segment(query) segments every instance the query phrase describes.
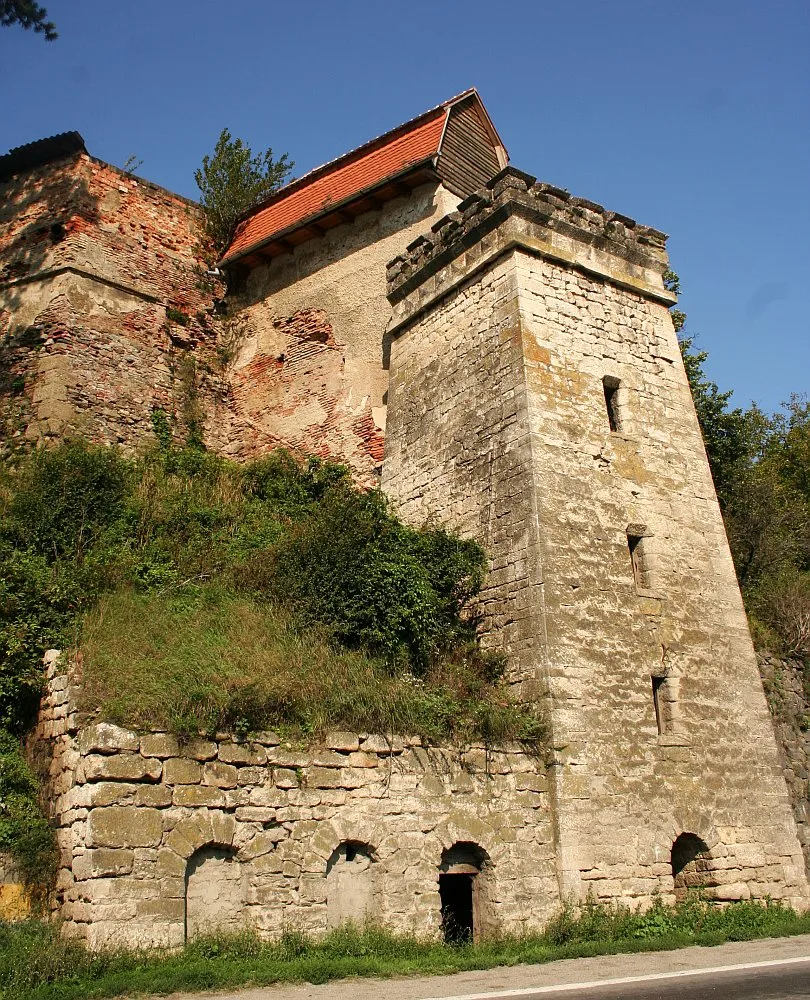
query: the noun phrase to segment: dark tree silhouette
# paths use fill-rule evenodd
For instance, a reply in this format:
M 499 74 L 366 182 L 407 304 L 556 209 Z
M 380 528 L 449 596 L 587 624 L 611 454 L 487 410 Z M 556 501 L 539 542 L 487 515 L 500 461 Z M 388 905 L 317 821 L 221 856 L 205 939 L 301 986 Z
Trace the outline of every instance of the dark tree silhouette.
M 0 26 L 9 26 L 17 24 L 26 29 L 30 29 L 37 33 L 44 34 L 45 38 L 50 41 L 58 37 L 55 24 L 47 19 L 47 10 L 32 0 L 0 0 Z

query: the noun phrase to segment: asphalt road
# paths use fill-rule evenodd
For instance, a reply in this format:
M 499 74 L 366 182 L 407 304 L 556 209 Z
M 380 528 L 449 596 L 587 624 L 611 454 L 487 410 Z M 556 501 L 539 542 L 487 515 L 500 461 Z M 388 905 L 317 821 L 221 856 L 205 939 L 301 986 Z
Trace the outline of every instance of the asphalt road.
M 173 994 L 174 1000 L 618 1000 L 797 1000 L 810 997 L 810 934 L 795 937 L 726 944 L 711 948 L 693 947 L 667 952 L 614 955 L 462 973 L 448 976 L 342 980 L 318 986 L 310 984 L 255 987 L 221 993 Z
M 548 1000 L 651 1000 L 703 1000 L 710 997 L 719 1000 L 791 1000 L 810 997 L 810 958 L 749 966 L 745 965 L 718 969 L 655 974 L 648 977 L 627 977 L 599 982 L 585 982 L 517 991 L 467 995 L 457 1000 Z

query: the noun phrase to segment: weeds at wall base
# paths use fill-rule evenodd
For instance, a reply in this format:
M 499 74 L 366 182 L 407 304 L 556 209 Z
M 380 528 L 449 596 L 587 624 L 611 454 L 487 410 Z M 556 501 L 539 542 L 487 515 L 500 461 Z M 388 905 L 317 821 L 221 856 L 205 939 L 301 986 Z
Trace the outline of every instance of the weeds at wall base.
M 411 975 L 437 975 L 521 964 L 540 964 L 561 959 L 675 949 L 691 945 L 714 946 L 725 942 L 810 933 L 810 915 L 801 916 L 780 904 L 743 902 L 720 909 L 695 899 L 671 908 L 658 904 L 642 915 L 618 906 L 591 905 L 563 911 L 540 935 L 494 939 L 475 945 L 450 946 L 411 936 L 395 936 L 373 926 L 361 930 L 349 925 L 316 940 L 296 930 L 287 931 L 277 942 L 263 942 L 251 933 L 201 938 L 175 953 L 110 951 L 92 954 L 77 943 L 60 939 L 56 925 L 30 921 L 16 925 L 0 924 L 0 1000 L 74 1000 L 148 993 L 217 989 L 305 982 L 315 984 L 355 976 L 386 978 Z

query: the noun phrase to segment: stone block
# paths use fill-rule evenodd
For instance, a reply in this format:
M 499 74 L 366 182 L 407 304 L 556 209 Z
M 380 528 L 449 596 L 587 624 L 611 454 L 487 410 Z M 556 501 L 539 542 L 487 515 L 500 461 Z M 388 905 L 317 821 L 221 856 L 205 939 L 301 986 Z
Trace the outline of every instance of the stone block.
M 221 808 L 225 806 L 226 802 L 225 794 L 223 790 L 208 786 L 190 785 L 180 785 L 175 787 L 173 795 L 173 801 L 176 806 L 183 806 Z
M 219 760 L 225 763 L 243 765 L 264 765 L 267 761 L 267 754 L 263 746 L 259 744 L 252 745 L 233 743 L 220 743 L 218 754 Z
M 338 731 L 328 733 L 325 743 L 327 748 L 345 753 L 359 750 L 360 743 L 358 735 L 354 733 L 342 731 Z
M 235 788 L 237 784 L 237 778 L 239 771 L 236 766 L 218 761 L 212 761 L 205 764 L 203 770 L 203 784 L 217 787 L 227 789 Z
M 737 882 L 719 886 L 715 890 L 716 899 L 728 901 L 737 901 L 750 899 L 751 893 L 747 884 L 742 882 Z
M 130 805 L 134 803 L 136 793 L 142 786 L 138 784 L 110 781 L 100 781 L 95 783 L 86 785 L 82 789 L 85 793 L 81 805 L 89 807 L 115 805 Z M 80 806 L 80 802 L 75 802 L 76 807 Z
M 163 765 L 163 779 L 165 783 L 176 785 L 191 785 L 200 783 L 202 776 L 202 765 L 195 760 L 180 757 L 166 760 Z
M 222 846 L 229 846 L 232 844 L 237 831 L 237 825 L 233 816 L 227 813 L 211 813 L 210 818 L 212 833 L 212 837 L 214 842 Z
M 139 900 L 136 903 L 136 919 L 143 919 L 147 918 L 158 921 L 173 921 L 182 922 L 185 918 L 185 901 L 181 898 L 160 898 L 156 899 Z
M 262 785 L 267 781 L 272 779 L 272 772 L 269 767 L 249 766 L 240 767 L 237 771 L 237 783 L 241 786 L 249 787 L 258 785 Z
M 280 743 L 280 739 L 276 733 L 265 731 L 256 733 L 253 737 L 253 742 L 261 745 L 265 747 L 277 747 Z
M 84 755 L 93 753 L 108 754 L 114 754 L 123 751 L 130 751 L 137 752 L 140 745 L 140 737 L 135 733 L 109 723 L 101 722 L 89 726 L 82 730 L 79 739 L 79 750 Z
M 163 759 L 181 756 L 179 742 L 175 736 L 167 733 L 150 733 L 142 736 L 140 742 L 140 751 L 143 756 Z
M 169 876 L 178 877 L 182 877 L 186 874 L 187 862 L 185 858 L 180 856 L 174 851 L 168 848 L 164 848 L 157 851 L 157 857 L 154 863 L 154 876 L 159 877 Z
M 274 821 L 276 817 L 276 808 L 253 806 L 242 806 L 237 808 L 235 814 L 236 820 L 240 822 L 257 823 L 266 823 Z
M 379 766 L 379 758 L 377 754 L 371 754 L 362 751 L 349 753 L 345 760 L 346 764 L 351 767 L 368 768 L 374 768 Z
M 137 788 L 134 798 L 134 802 L 136 806 L 150 806 L 158 808 L 164 808 L 172 805 L 172 791 L 163 784 L 156 784 L 154 785 L 142 785 Z
M 368 753 L 376 753 L 381 755 L 398 754 L 402 753 L 404 749 L 404 743 L 400 738 L 395 736 L 390 740 L 382 735 L 372 734 L 361 741 L 359 748 Z
M 183 742 L 182 751 L 184 757 L 199 761 L 205 761 L 214 759 L 217 755 L 217 743 L 201 738 L 193 738 Z
M 248 861 L 268 853 L 273 850 L 279 842 L 285 839 L 289 834 L 281 826 L 273 829 L 261 832 L 251 839 L 245 846 L 240 849 L 239 854 L 240 859 L 244 861 Z
M 80 766 L 80 770 L 86 782 L 105 781 L 143 781 L 154 782 L 160 779 L 163 767 L 158 759 L 145 759 L 134 753 L 126 752 L 108 756 L 92 755 L 85 757 Z
M 250 802 L 250 788 L 241 788 L 224 790 L 225 798 L 225 807 L 230 810 L 243 806 L 247 806 Z
M 341 787 L 342 783 L 341 778 L 341 772 L 331 768 L 316 767 L 312 767 L 305 772 L 305 779 L 307 787 L 312 788 L 330 788 Z
M 132 873 L 134 861 L 134 851 L 130 849 L 97 848 L 84 851 L 73 859 L 72 867 L 74 876 L 78 880 L 108 876 L 114 876 Z
M 163 822 L 160 810 L 146 807 L 142 808 L 113 806 L 91 810 L 88 822 L 88 846 L 124 848 L 141 847 L 153 847 L 160 844 L 163 834 Z

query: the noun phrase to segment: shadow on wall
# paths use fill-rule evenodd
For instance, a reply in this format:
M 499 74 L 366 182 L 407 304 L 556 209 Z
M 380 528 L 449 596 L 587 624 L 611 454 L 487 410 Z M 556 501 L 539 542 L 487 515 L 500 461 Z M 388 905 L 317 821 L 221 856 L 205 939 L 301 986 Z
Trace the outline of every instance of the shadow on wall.
M 0 181 L 0 290 L 5 308 L 12 314 L 21 303 L 21 293 L 26 281 L 45 269 L 59 265 L 59 246 L 70 236 L 93 228 L 99 221 L 99 204 L 89 185 L 89 170 L 79 158 L 79 152 L 57 164 L 51 162 L 10 179 Z M 6 330 L 0 324 L 0 335 Z
M 690 893 L 700 892 L 716 885 L 713 875 L 713 864 L 708 846 L 701 838 L 694 834 L 686 832 L 679 835 L 673 844 L 671 851 L 671 862 L 676 902 L 684 901 Z
M 65 245 L 71 234 L 79 234 L 96 225 L 99 218 L 99 203 L 89 186 L 89 172 L 75 155 L 56 164 L 51 163 L 0 182 L 0 444 L 10 440 L 27 423 L 30 406 L 30 387 L 36 376 L 38 354 L 45 336 L 33 317 L 15 325 L 15 316 L 24 309 L 30 280 L 41 273 L 67 264 L 70 255 Z

